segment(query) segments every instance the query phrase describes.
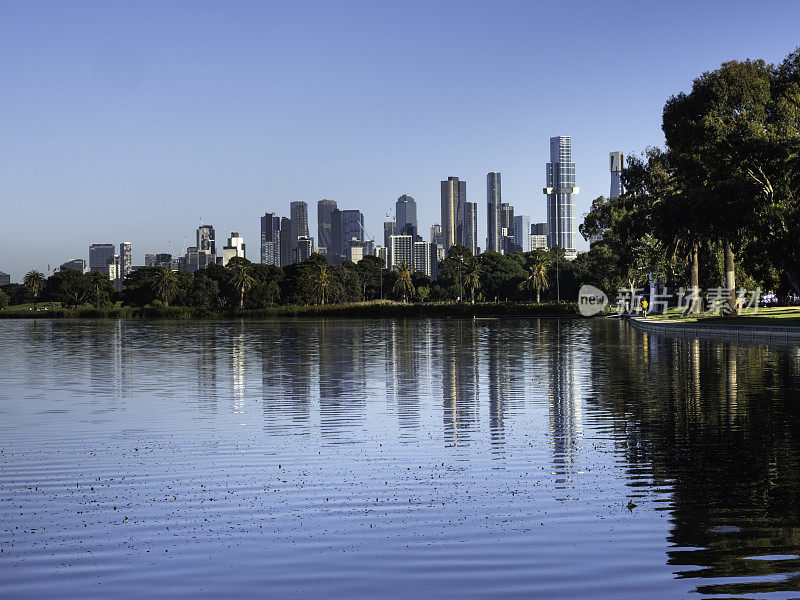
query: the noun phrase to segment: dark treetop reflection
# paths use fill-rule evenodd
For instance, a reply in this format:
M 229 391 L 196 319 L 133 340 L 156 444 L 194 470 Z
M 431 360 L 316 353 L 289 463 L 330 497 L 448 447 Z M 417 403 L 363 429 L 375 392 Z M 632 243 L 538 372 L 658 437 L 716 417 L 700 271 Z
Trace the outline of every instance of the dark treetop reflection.
M 790 598 L 800 595 L 799 443 L 800 353 L 797 348 L 774 348 L 647 336 L 610 321 L 482 320 L 317 320 L 254 322 L 0 321 L 0 597 L 183 597 L 211 596 L 486 597 L 600 598 L 710 596 Z

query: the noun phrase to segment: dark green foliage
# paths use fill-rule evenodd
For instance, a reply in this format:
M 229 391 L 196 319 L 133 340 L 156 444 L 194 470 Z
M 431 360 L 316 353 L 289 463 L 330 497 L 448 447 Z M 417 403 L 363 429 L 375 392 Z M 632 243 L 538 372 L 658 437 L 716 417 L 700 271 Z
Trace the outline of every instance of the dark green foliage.
M 9 296 L 4 292 L 0 289 L 0 310 L 2 310 L 6 308 L 9 304 L 10 300 Z

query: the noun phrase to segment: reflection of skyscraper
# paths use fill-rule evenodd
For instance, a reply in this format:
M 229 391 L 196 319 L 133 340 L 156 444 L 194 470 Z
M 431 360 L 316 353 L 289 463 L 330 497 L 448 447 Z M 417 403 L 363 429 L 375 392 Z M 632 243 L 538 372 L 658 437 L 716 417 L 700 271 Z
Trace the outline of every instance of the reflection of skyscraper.
M 441 181 L 441 210 L 443 243 L 446 250 L 455 244 L 463 244 L 463 208 L 466 201 L 466 182 L 461 180 L 457 177 L 450 177 L 445 181 Z
M 565 249 L 565 257 L 569 259 L 576 257 L 575 242 L 574 194 L 578 194 L 579 188 L 575 186 L 575 164 L 572 160 L 571 140 L 569 136 L 550 137 L 550 161 L 546 166 L 546 186 L 543 191 L 547 196 L 547 205 L 549 244 L 550 248 L 557 246 Z
M 387 373 L 386 381 L 387 401 L 393 401 L 396 405 L 398 421 L 401 430 L 419 428 L 419 383 L 418 344 L 427 342 L 430 338 L 424 335 L 420 335 L 420 325 L 414 324 L 404 320 L 392 320 L 385 323 L 387 330 L 382 338 L 386 340 L 386 353 L 385 366 Z
M 500 220 L 501 190 L 501 174 L 498 172 L 491 172 L 487 174 L 487 242 L 486 251 L 500 252 L 502 248 L 501 243 Z
M 448 323 L 442 326 L 441 345 L 439 355 L 442 362 L 441 369 L 443 388 L 443 415 L 445 438 L 450 443 L 464 442 L 477 421 L 478 373 L 477 326 L 474 321 L 466 322 L 459 320 L 452 324 Z
M 557 474 L 569 476 L 573 471 L 572 464 L 578 449 L 578 440 L 581 434 L 581 409 L 576 377 L 578 341 L 574 337 L 575 327 L 557 320 L 552 322 L 548 330 L 546 339 L 548 352 L 550 421 L 552 436 L 553 460 Z M 569 477 L 557 480 L 558 483 L 566 483 Z

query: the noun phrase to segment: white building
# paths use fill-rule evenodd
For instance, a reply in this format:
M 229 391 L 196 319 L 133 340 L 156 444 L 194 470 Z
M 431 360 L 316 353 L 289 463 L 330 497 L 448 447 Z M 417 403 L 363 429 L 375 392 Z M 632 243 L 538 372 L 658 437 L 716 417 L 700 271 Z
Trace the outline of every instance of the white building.
M 409 235 L 394 235 L 390 237 L 390 245 L 388 255 L 388 268 L 393 269 L 397 266 L 404 264 L 409 266 L 413 266 L 413 236 Z
M 223 247 L 222 260 L 222 266 L 226 266 L 231 259 L 235 257 L 246 258 L 246 247 L 243 239 L 238 232 L 231 232 L 231 236 L 227 241 L 227 245 Z
M 547 250 L 547 235 L 530 234 L 530 250 L 535 250 L 539 249 L 543 250 Z
M 422 241 L 413 243 L 413 267 L 415 271 L 421 272 L 431 277 L 431 247 L 430 243 Z

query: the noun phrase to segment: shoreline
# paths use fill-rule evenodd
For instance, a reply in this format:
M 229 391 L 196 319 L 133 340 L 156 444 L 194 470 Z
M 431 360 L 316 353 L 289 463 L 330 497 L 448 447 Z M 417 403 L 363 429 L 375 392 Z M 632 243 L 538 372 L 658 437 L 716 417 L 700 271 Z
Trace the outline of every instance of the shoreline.
M 741 341 L 757 343 L 800 345 L 800 327 L 767 325 L 737 324 L 726 321 L 718 324 L 694 322 L 679 322 L 658 320 L 629 315 L 622 318 L 635 329 L 645 332 L 668 335 L 676 337 L 702 337 L 712 339 L 720 339 L 730 341 Z
M 576 303 L 554 304 L 500 303 L 459 304 L 451 303 L 428 303 L 406 304 L 389 301 L 370 301 L 324 306 L 316 305 L 306 306 L 296 305 L 280 306 L 254 310 L 201 309 L 188 307 L 166 307 L 162 306 L 66 309 L 58 308 L 43 310 L 0 310 L 0 319 L 45 319 L 49 320 L 74 319 L 174 319 L 197 320 L 238 319 L 262 319 L 286 317 L 397 318 L 476 318 L 480 319 L 505 318 L 581 318 Z

